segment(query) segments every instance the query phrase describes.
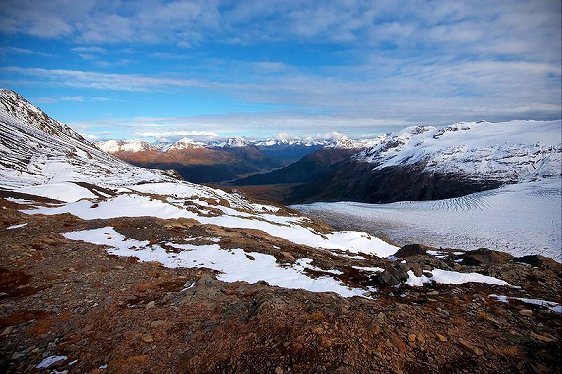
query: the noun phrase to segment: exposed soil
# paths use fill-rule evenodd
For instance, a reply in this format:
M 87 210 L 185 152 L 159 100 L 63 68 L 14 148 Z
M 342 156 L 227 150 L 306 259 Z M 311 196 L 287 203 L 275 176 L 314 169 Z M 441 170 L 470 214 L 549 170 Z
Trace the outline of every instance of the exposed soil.
M 407 258 L 407 263 L 465 271 L 475 271 L 499 277 L 521 288 L 474 284 L 454 286 L 436 285 L 416 288 L 383 286 L 370 275 L 350 266 L 395 266 L 390 261 L 366 255 L 355 259 L 291 243 L 254 230 L 237 230 L 201 225 L 191 220 L 164 220 L 147 217 L 84 221 L 68 214 L 53 216 L 28 216 L 17 211 L 21 205 L 0 198 L 0 372 L 25 373 L 63 371 L 70 373 L 188 373 L 197 372 L 230 373 L 418 373 L 436 372 L 457 373 L 560 373 L 561 316 L 545 308 L 514 301 L 503 303 L 487 296 L 493 294 L 537 298 L 561 302 L 560 287 L 561 283 L 560 264 L 544 259 L 523 261 L 483 251 L 463 256 L 450 255 L 442 260 L 421 253 Z M 238 248 L 275 255 L 279 263 L 290 263 L 300 257 L 312 258 L 314 265 L 322 269 L 337 269 L 343 272 L 339 280 L 350 285 L 372 285 L 379 289 L 369 298 L 342 298 L 335 294 L 283 289 L 266 284 L 226 283 L 216 280 L 215 272 L 205 269 L 168 269 L 157 263 L 141 263 L 135 259 L 110 255 L 100 246 L 66 239 L 59 233 L 109 226 L 128 237 L 159 242 L 196 238 L 217 237 L 222 248 Z M 43 359 L 54 355 L 67 356 L 45 369 L 35 368 Z M 23 228 L 7 230 L 8 225 L 27 223 Z

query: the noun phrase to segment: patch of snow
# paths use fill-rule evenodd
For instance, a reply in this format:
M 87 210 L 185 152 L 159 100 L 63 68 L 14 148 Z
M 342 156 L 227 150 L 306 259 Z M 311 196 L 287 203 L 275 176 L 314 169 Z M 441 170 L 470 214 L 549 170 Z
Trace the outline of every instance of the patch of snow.
M 65 356 L 60 356 L 55 355 L 44 358 L 36 367 L 36 368 L 40 369 L 47 368 L 51 365 L 57 362 L 65 360 L 69 357 Z
M 315 266 L 311 264 L 313 260 L 308 258 L 300 258 L 295 261 L 295 267 L 298 268 L 327 273 L 335 275 L 342 275 L 345 274 L 341 271 L 333 269 L 323 269 Z
M 62 182 L 60 183 L 52 183 L 14 189 L 17 192 L 49 198 L 65 202 L 74 202 L 83 199 L 93 199 L 98 197 L 89 190 L 74 183 L 70 182 Z
M 454 271 L 450 271 L 439 269 L 434 269 L 431 271 L 432 277 L 428 277 L 424 275 L 416 277 L 411 269 L 407 272 L 409 277 L 405 284 L 412 286 L 422 286 L 427 283 L 450 284 L 459 285 L 457 284 L 474 283 L 482 283 L 495 285 L 510 286 L 510 284 L 494 277 L 487 276 L 477 273 L 462 273 Z
M 536 305 L 547 308 L 552 311 L 556 313 L 562 313 L 562 306 L 556 302 L 539 299 L 535 299 L 516 297 L 509 297 L 505 295 L 490 294 L 489 297 L 494 298 L 499 301 L 504 303 L 508 303 L 510 299 L 520 301 L 527 304 Z
M 22 223 L 24 224 L 19 224 L 10 226 L 5 229 L 11 230 L 21 228 L 27 225 L 27 223 Z
M 384 271 L 384 269 L 379 267 L 368 267 L 356 266 L 352 266 L 352 268 L 363 271 L 370 272 L 378 273 Z
M 298 244 L 306 245 L 317 248 L 336 249 L 350 252 L 371 254 L 381 257 L 386 257 L 396 252 L 398 248 L 387 243 L 380 239 L 362 232 L 346 231 L 321 234 L 300 225 L 300 220 L 304 217 L 287 217 L 265 214 L 250 214 L 222 207 L 224 211 L 234 214 L 214 217 L 201 216 L 180 206 L 145 196 L 130 194 L 123 194 L 94 204 L 84 200 L 55 207 L 38 207 L 34 209 L 22 211 L 28 214 L 45 214 L 49 215 L 65 213 L 70 213 L 83 219 L 106 219 L 126 216 L 131 217 L 152 216 L 164 219 L 177 218 L 192 218 L 203 224 L 212 224 L 224 227 L 244 229 L 254 229 L 262 231 L 276 237 L 285 239 Z
M 9 198 L 6 198 L 7 201 L 12 202 L 18 204 L 25 205 L 29 205 L 34 203 L 34 201 L 24 199 L 20 199 L 8 197 Z
M 303 289 L 315 292 L 334 292 L 344 297 L 361 296 L 370 290 L 347 287 L 332 277 L 326 276 L 311 278 L 304 273 L 305 269 L 321 270 L 310 265 L 311 259 L 301 259 L 293 266 L 283 267 L 278 264 L 275 257 L 257 252 L 246 252 L 241 249 L 222 250 L 217 244 L 196 246 L 189 244 L 183 244 L 167 243 L 175 248 L 182 250 L 178 253 L 168 253 L 161 247 L 157 245 L 149 246 L 149 242 L 126 238 L 111 227 L 107 227 L 98 229 L 64 233 L 65 238 L 73 240 L 80 240 L 95 244 L 109 246 L 108 252 L 114 255 L 136 257 L 143 261 L 157 261 L 168 267 L 174 268 L 179 267 L 204 267 L 222 272 L 217 279 L 227 282 L 244 281 L 250 283 L 265 281 L 271 285 L 294 289 Z

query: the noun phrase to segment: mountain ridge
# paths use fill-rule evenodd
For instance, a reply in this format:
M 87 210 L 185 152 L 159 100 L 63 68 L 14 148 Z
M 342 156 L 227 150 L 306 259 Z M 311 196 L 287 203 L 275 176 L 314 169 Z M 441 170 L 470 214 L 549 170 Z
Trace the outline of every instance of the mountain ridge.
M 495 188 L 507 184 L 530 180 L 560 176 L 562 146 L 560 142 L 561 120 L 555 121 L 515 121 L 495 123 L 485 122 L 460 123 L 442 127 L 416 126 L 389 135 L 377 145 L 367 149 L 336 165 L 316 180 L 305 185 L 296 187 L 289 199 L 289 203 L 302 203 L 320 201 L 340 201 L 344 200 L 369 203 L 383 203 L 412 200 L 430 200 L 450 198 Z

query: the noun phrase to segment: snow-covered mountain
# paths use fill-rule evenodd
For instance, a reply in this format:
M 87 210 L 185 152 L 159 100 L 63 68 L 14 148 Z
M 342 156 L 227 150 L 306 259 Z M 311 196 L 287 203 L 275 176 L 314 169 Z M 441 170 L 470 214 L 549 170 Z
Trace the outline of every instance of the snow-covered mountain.
M 249 140 L 243 137 L 231 137 L 226 140 L 226 141 L 212 144 L 215 146 L 223 147 L 228 148 L 233 148 L 246 147 L 251 145 L 250 141 Z
M 239 176 L 255 173 L 281 165 L 270 159 L 257 147 L 243 138 L 231 138 L 223 142 L 202 142 L 185 137 L 175 142 L 161 143 L 154 144 L 139 140 L 113 140 L 96 143 L 98 147 L 129 163 L 139 166 L 165 170 L 172 169 L 178 172 L 184 179 L 199 183 L 223 181 L 233 179 Z
M 357 150 L 376 146 L 384 140 L 386 139 L 386 135 L 381 135 L 373 138 L 361 139 L 352 139 L 344 135 L 335 138 L 330 140 L 326 142 L 324 146 L 327 148 L 355 149 Z
M 327 145 L 330 141 L 326 139 L 319 139 L 309 136 L 304 136 L 306 137 L 296 138 L 270 139 L 264 140 L 258 140 L 254 141 L 254 144 L 259 147 L 264 147 L 285 146 L 290 145 L 305 146 L 309 147 L 314 146 L 323 146 Z
M 561 121 L 514 121 L 498 123 L 481 122 L 459 123 L 443 127 L 421 126 L 407 128 L 400 132 L 390 135 L 378 144 L 358 154 L 354 159 L 360 162 L 368 162 L 373 164 L 377 170 L 395 166 L 420 165 L 425 172 L 462 175 L 472 179 L 496 180 L 506 184 L 523 180 L 560 175 L 561 153 L 562 149 L 561 138 Z
M 0 95 L 0 186 L 13 188 L 39 184 L 69 181 L 89 181 L 102 186 L 107 185 L 115 186 L 143 181 L 169 181 L 173 179 L 159 171 L 151 171 L 134 167 L 104 152 L 67 126 L 51 118 L 13 91 L 2 89 Z
M 142 140 L 110 140 L 103 142 L 97 142 L 96 145 L 102 150 L 107 153 L 113 154 L 120 152 L 132 152 L 153 151 L 158 149 L 150 143 Z
M 201 148 L 205 146 L 206 145 L 205 143 L 196 141 L 190 138 L 185 137 L 180 139 L 174 143 L 168 148 L 166 148 L 166 151 L 171 150 L 191 149 L 196 148 Z
M 299 138 L 271 139 L 263 140 L 255 140 L 251 142 L 261 148 L 294 146 L 311 147 L 315 146 L 337 148 L 346 148 L 350 149 L 353 148 L 360 149 L 376 145 L 382 137 L 378 136 L 373 138 L 357 139 L 353 139 L 341 134 L 330 138 L 316 138 L 311 136 L 307 136 Z
M 546 178 L 559 178 L 561 171 L 561 120 L 553 121 L 514 121 L 497 123 L 483 122 L 459 123 L 444 127 L 416 126 L 380 138 L 377 144 L 351 157 L 348 161 L 340 163 L 319 179 L 296 189 L 291 201 L 296 202 L 331 201 L 355 201 L 373 203 L 413 200 L 428 200 L 450 198 L 499 187 L 506 184 Z

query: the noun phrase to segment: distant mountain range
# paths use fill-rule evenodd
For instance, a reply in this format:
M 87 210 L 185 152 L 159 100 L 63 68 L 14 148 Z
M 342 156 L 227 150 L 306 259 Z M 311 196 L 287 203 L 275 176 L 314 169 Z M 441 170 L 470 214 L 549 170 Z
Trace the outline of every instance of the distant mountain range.
M 170 169 L 175 170 L 187 180 L 198 183 L 227 181 L 245 176 L 283 167 L 321 149 L 333 149 L 328 153 L 333 154 L 337 153 L 334 149 L 341 149 L 343 154 L 348 156 L 361 150 L 367 145 L 372 144 L 372 140 L 353 140 L 344 136 L 340 136 L 336 139 L 315 139 L 308 137 L 300 139 L 250 141 L 241 137 L 232 137 L 225 140 L 204 142 L 198 141 L 188 138 L 183 138 L 175 142 L 157 143 L 150 143 L 140 140 L 112 140 L 96 143 L 100 149 L 134 165 L 165 170 Z
M 353 201 L 373 203 L 414 200 L 428 200 L 450 198 L 499 187 L 506 184 L 560 175 L 561 153 L 561 121 L 468 122 L 439 127 L 427 126 L 413 126 L 399 132 L 362 140 L 353 140 L 343 136 L 336 139 L 320 140 L 310 138 L 283 140 L 249 141 L 243 138 L 231 138 L 224 141 L 204 143 L 185 138 L 173 143 L 152 144 L 140 141 L 111 141 L 97 144 L 100 148 L 132 164 L 162 169 L 174 169 L 186 179 L 195 182 L 208 182 L 229 181 L 230 185 L 253 191 L 259 190 L 261 198 L 265 196 L 287 203 L 296 203 L 320 201 Z

